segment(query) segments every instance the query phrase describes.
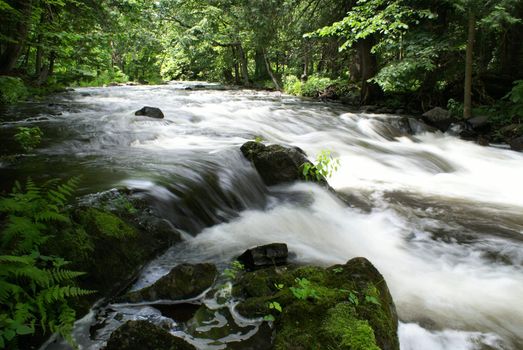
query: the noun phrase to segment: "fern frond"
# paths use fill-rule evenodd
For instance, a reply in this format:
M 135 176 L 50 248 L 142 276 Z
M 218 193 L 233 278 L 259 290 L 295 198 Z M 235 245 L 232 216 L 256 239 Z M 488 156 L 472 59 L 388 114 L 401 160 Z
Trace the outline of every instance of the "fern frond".
M 62 286 L 54 285 L 42 291 L 37 295 L 37 299 L 42 301 L 48 304 L 59 301 L 63 301 L 67 298 L 83 296 L 92 294 L 95 292 L 90 290 L 86 290 L 81 288 L 69 286 Z
M 55 211 L 47 210 L 35 214 L 35 220 L 38 222 L 51 222 L 55 221 L 68 223 L 70 221 L 68 217 Z
M 53 281 L 56 283 L 60 283 L 66 281 L 70 281 L 80 276 L 85 275 L 85 272 L 81 272 L 62 269 L 56 268 L 57 269 L 47 270 L 47 271 L 52 277 Z

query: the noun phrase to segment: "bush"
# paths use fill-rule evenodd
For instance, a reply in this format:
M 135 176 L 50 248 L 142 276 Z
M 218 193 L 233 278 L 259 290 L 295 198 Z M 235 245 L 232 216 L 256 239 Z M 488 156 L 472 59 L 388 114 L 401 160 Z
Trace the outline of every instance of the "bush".
M 322 93 L 328 88 L 332 86 L 336 92 L 344 92 L 338 95 L 345 94 L 348 84 L 343 82 L 340 80 L 334 80 L 326 77 L 322 77 L 314 75 L 309 77 L 307 81 L 303 82 L 294 75 L 288 75 L 283 78 L 284 91 L 287 93 L 298 96 L 314 97 L 318 97 Z
M 113 70 L 106 70 L 95 76 L 91 76 L 90 78 L 84 78 L 78 82 L 78 85 L 83 87 L 92 86 L 101 86 L 108 85 L 112 83 L 124 83 L 130 81 L 127 75 L 121 71 L 118 67 L 114 67 Z
M 23 81 L 19 78 L 12 77 L 8 76 L 0 76 L 0 104 L 12 104 L 24 99 L 28 97 L 28 91 Z
M 25 152 L 29 152 L 39 145 L 41 141 L 41 138 L 43 134 L 39 127 L 18 127 L 18 131 L 14 136 L 15 140 L 18 142 Z

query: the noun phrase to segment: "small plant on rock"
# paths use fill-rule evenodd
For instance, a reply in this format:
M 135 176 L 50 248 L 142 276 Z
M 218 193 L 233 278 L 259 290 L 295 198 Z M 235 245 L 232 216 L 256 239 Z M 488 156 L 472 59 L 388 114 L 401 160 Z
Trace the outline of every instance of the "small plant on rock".
M 236 260 L 234 261 L 233 261 L 230 267 L 230 268 L 225 269 L 223 273 L 224 276 L 232 280 L 234 280 L 238 274 L 240 272 L 244 270 L 245 269 L 244 265 L 240 262 Z
M 302 166 L 302 174 L 307 181 L 321 181 L 322 179 L 329 178 L 338 170 L 340 163 L 339 158 L 334 158 L 329 150 L 323 150 L 317 155 L 316 160 L 316 164 L 308 163 L 304 163 Z

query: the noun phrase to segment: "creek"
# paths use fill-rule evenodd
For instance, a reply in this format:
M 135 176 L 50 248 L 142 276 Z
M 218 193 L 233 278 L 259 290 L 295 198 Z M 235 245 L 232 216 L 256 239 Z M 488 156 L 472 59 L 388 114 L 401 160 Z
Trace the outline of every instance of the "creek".
M 21 158 L 13 165 L 7 162 L 0 163 L 1 187 L 8 190 L 15 180 L 30 176 L 35 179 L 82 175 L 81 194 L 94 193 L 121 186 L 137 189 L 153 198 L 162 216 L 184 232 L 185 239 L 146 267 L 133 288 L 137 289 L 153 282 L 181 262 L 214 262 L 220 267 L 248 248 L 265 243 L 286 242 L 295 262 L 330 266 L 360 255 L 368 258 L 386 278 L 401 320 L 399 333 L 402 350 L 523 349 L 523 154 L 498 147 L 484 147 L 444 134 L 404 135 L 393 125 L 398 116 L 365 114 L 337 104 L 310 101 L 274 92 L 226 89 L 218 85 L 186 82 L 159 86 L 129 86 L 98 88 L 81 88 L 37 102 L 22 104 L 5 111 L 0 122 L 0 137 L 6 141 L 16 126 L 39 126 L 44 132 L 43 144 L 32 154 Z M 323 188 L 311 183 L 297 183 L 267 188 L 239 149 L 243 143 L 261 136 L 265 142 L 299 146 L 312 158 L 326 148 L 340 159 L 340 168 L 328 182 L 352 205 L 348 206 Z M 134 112 L 144 106 L 158 106 L 166 116 L 161 120 L 134 116 Z M 100 344 L 87 338 L 87 319 L 76 328 L 77 340 L 86 348 L 95 348 Z M 135 317 L 154 314 L 149 306 L 130 312 Z M 181 200 L 191 195 L 190 207 L 180 207 Z M 5 151 L 9 153 L 14 146 L 5 141 Z M 239 337 L 249 338 L 251 328 Z

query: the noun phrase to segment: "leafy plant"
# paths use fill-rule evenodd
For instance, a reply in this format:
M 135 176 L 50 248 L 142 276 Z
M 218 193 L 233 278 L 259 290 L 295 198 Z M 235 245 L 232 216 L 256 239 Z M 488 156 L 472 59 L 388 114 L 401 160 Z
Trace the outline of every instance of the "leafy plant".
M 360 305 L 359 304 L 359 300 L 357 296 L 357 292 L 355 291 L 350 291 L 349 294 L 348 298 L 350 302 L 356 306 Z
M 296 278 L 295 282 L 296 281 L 298 285 L 298 287 L 291 287 L 289 288 L 293 294 L 297 299 L 303 300 L 314 299 L 318 299 L 320 298 L 319 294 L 316 289 L 313 288 L 311 282 L 305 278 Z
M 62 184 L 57 180 L 52 180 L 40 187 L 29 178 L 24 189 L 18 182 L 9 196 L 0 198 L 0 212 L 3 218 L 2 233 L 0 242 L 0 348 L 10 347 L 17 336 L 36 333 L 37 329 L 43 333 L 47 331 L 59 333 L 72 344 L 71 330 L 75 319 L 75 312 L 68 301 L 72 298 L 93 293 L 93 291 L 85 290 L 73 285 L 74 280 L 85 273 L 65 269 L 66 261 L 59 257 L 42 255 L 39 248 L 50 238 L 54 227 L 71 220 L 64 210 L 68 200 L 72 195 L 79 179 L 74 178 Z
M 277 302 L 276 301 L 272 301 L 268 303 L 268 306 L 269 310 L 274 310 L 280 313 L 284 310 L 283 309 L 281 305 Z M 271 321 L 271 322 L 275 321 L 275 319 L 274 315 L 270 314 L 264 316 L 264 320 L 267 321 Z
M 10 104 L 15 103 L 27 97 L 28 93 L 27 89 L 23 81 L 19 78 L 12 77 L 8 76 L 0 76 L 0 104 Z
M 238 273 L 244 270 L 245 269 L 244 265 L 240 262 L 236 260 L 231 263 L 231 267 L 224 270 L 223 275 L 228 278 L 231 279 L 235 279 Z
M 43 134 L 39 127 L 18 127 L 17 132 L 14 136 L 15 140 L 18 142 L 25 152 L 29 152 L 39 145 L 41 141 Z
M 329 178 L 338 170 L 340 163 L 339 159 L 332 156 L 330 151 L 326 150 L 322 150 L 316 157 L 316 164 L 308 163 L 304 163 L 302 166 L 302 174 L 308 182 L 310 180 L 315 180 L 320 181 L 325 178 Z

